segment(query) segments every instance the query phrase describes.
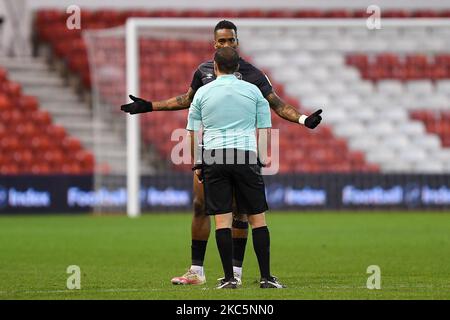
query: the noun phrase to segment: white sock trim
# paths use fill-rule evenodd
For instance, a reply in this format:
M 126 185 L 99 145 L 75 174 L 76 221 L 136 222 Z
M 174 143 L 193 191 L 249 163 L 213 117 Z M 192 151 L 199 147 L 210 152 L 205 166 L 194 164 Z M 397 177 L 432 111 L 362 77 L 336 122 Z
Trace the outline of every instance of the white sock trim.
M 242 276 L 242 267 L 237 267 L 233 266 L 233 272 L 238 274 L 241 279 Z
M 299 117 L 299 121 L 298 119 L 299 124 L 300 124 L 304 125 L 305 121 L 308 116 L 304 115 L 302 115 Z
M 191 270 L 201 276 L 204 276 L 204 270 L 203 266 L 201 266 L 191 265 L 190 271 Z

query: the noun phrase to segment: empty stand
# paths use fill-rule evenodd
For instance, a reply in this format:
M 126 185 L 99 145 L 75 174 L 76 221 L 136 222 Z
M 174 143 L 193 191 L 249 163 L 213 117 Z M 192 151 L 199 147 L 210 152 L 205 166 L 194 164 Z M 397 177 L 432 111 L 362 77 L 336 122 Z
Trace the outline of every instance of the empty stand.
M 448 151 L 448 127 L 443 119 L 443 125 L 425 122 L 417 112 L 421 110 L 444 110 L 450 107 L 450 68 L 449 49 L 446 40 L 450 34 L 448 28 L 409 27 L 379 30 L 375 33 L 363 28 L 298 28 L 284 31 L 272 30 L 270 41 L 257 31 L 240 31 L 241 51 L 256 65 L 268 73 L 278 93 L 305 113 L 319 107 L 324 108 L 324 123 L 317 130 L 311 131 L 272 116 L 274 127 L 280 129 L 281 172 L 349 172 L 353 171 L 388 172 L 441 172 L 450 170 L 450 159 Z M 189 85 L 193 71 L 199 63 L 212 57 L 211 43 L 188 44 L 181 41 L 167 41 L 147 40 L 140 43 L 140 59 L 153 68 L 141 69 L 141 88 L 144 97 L 158 100 L 184 93 Z M 259 10 L 210 12 L 198 10 L 180 11 L 84 11 L 83 29 L 95 29 L 121 25 L 129 16 L 166 17 L 212 17 L 341 18 L 366 17 L 367 13 L 360 11 L 336 10 L 263 11 Z M 89 87 L 91 83 L 85 47 L 79 32 L 66 30 L 64 13 L 50 10 L 38 12 L 36 20 L 37 31 L 41 40 L 50 44 L 55 54 L 66 61 L 69 69 L 80 76 L 85 86 Z M 167 139 L 174 128 L 185 128 L 187 112 L 153 113 L 142 117 L 144 140 L 168 160 L 174 142 Z M 383 18 L 429 17 L 448 17 L 448 11 L 419 10 L 410 12 L 401 10 L 383 10 Z M 124 87 L 123 83 L 111 83 L 100 88 L 105 98 Z M 172 67 L 163 71 L 158 65 L 164 61 Z M 123 43 L 111 43 L 111 46 L 123 46 Z M 0 98 L 0 108 L 7 103 Z M 186 167 L 175 167 L 176 170 L 187 170 Z

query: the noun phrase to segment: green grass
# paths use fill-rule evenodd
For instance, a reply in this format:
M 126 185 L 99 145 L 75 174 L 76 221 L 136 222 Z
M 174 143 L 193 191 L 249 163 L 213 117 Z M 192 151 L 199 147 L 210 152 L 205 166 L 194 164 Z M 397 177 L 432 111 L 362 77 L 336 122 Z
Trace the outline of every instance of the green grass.
M 138 219 L 115 216 L 0 216 L 0 299 L 376 299 L 450 299 L 450 213 L 309 213 L 305 214 L 270 212 L 267 219 L 271 233 L 272 270 L 288 288 L 281 290 L 260 290 L 257 281 L 259 274 L 251 240 L 248 243 L 244 264 L 243 287 L 237 290 L 214 290 L 215 280 L 222 275 L 222 271 L 213 233 L 211 235 L 205 262 L 207 285 L 198 287 L 170 285 L 171 277 L 182 274 L 190 264 L 190 214 L 148 214 Z M 377 265 L 381 267 L 382 290 L 368 290 L 365 285 L 368 277 L 366 270 L 369 265 Z M 66 270 L 69 265 L 78 265 L 81 269 L 81 290 L 67 290 L 66 285 L 67 275 Z

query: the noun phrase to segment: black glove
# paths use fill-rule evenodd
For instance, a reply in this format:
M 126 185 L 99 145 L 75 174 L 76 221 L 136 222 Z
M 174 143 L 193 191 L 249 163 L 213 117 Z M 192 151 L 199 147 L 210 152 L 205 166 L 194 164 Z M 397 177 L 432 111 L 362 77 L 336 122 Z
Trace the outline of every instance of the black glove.
M 134 101 L 131 103 L 125 104 L 121 106 L 121 110 L 127 113 L 134 114 L 149 112 L 153 111 L 153 109 L 152 102 L 136 97 L 132 96 L 134 95 L 129 95 L 130 99 Z
M 304 125 L 308 128 L 313 129 L 318 126 L 322 119 L 323 118 L 319 115 L 322 113 L 322 109 L 319 109 L 305 119 Z

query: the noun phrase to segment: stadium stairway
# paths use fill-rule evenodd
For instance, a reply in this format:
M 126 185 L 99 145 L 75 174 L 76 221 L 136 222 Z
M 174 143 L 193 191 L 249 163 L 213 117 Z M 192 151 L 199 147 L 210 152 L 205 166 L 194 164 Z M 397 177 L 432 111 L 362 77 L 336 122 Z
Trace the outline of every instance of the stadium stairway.
M 79 139 L 85 149 L 92 151 L 95 157 L 98 168 L 110 172 L 125 172 L 126 166 L 126 155 L 119 145 L 124 143 L 122 142 L 119 135 L 108 126 L 103 123 L 96 123 L 98 143 L 102 145 L 103 150 L 101 156 L 95 155 L 94 140 L 94 124 L 91 111 L 89 107 L 85 102 L 80 100 L 79 96 L 75 92 L 60 76 L 56 71 L 50 69 L 44 58 L 38 57 L 28 57 L 12 58 L 0 57 L 0 65 L 8 71 L 8 77 L 12 80 L 21 84 L 23 92 L 27 95 L 37 97 L 40 107 L 50 113 L 54 123 L 64 127 L 70 135 Z

